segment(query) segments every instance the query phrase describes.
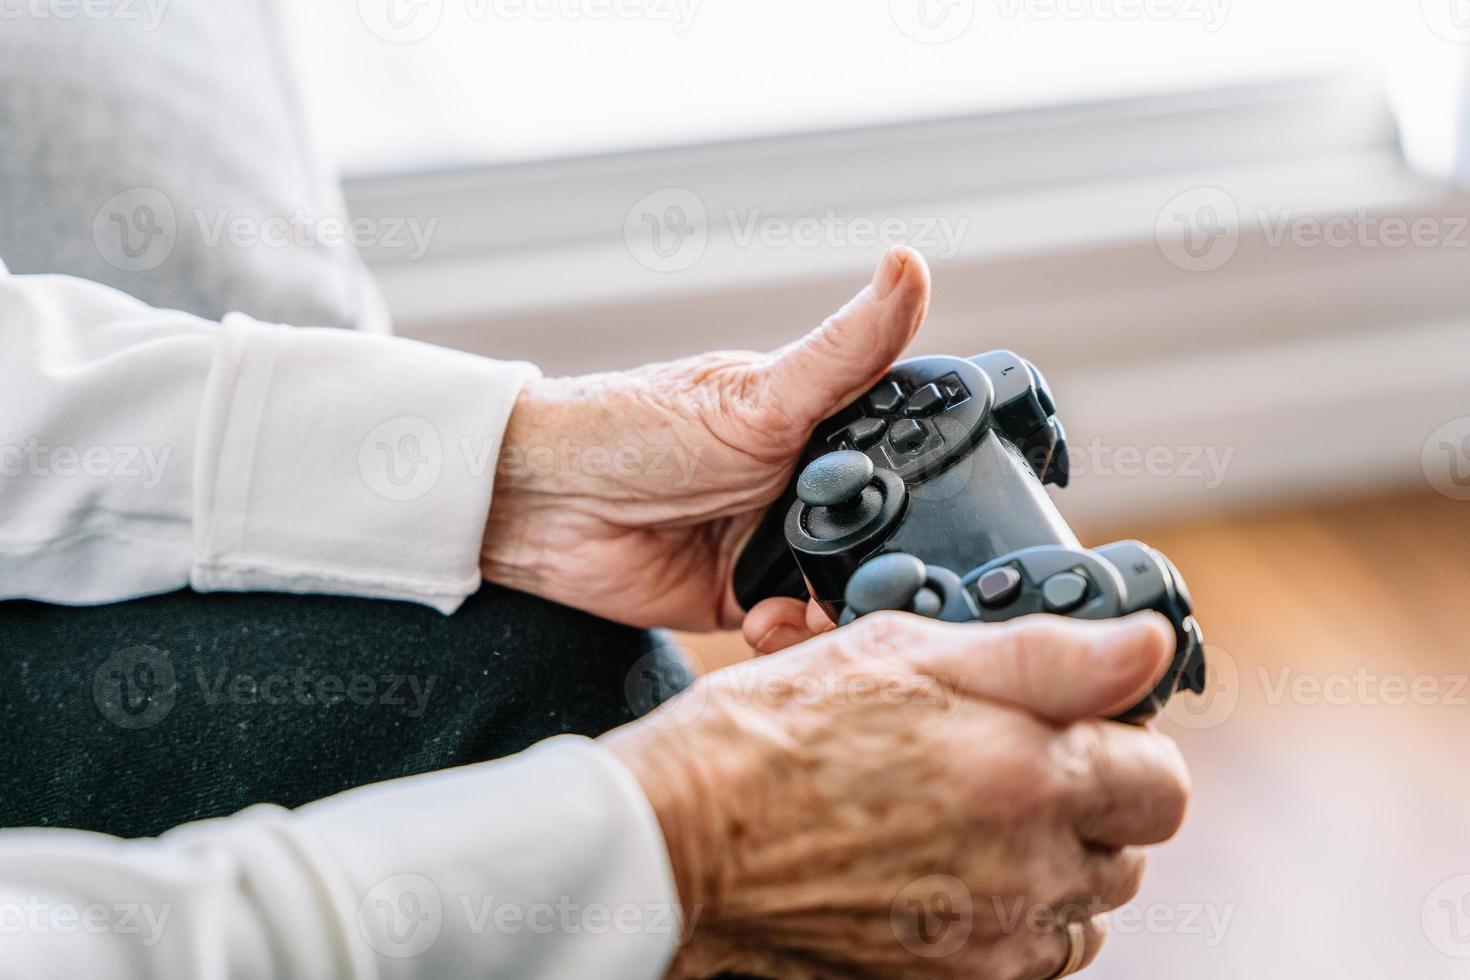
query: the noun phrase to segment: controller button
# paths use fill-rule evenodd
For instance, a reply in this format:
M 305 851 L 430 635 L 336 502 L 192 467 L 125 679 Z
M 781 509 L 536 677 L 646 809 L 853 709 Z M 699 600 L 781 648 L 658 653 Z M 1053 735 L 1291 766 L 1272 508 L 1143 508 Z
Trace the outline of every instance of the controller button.
M 845 431 L 848 440 L 859 449 L 867 449 L 878 443 L 886 432 L 887 424 L 883 419 L 871 418 L 865 418 L 848 427 Z
M 879 384 L 869 395 L 869 403 L 875 412 L 882 414 L 890 414 L 896 412 L 904 402 L 904 392 L 897 382 L 886 381 Z
M 952 408 L 970 398 L 970 392 L 958 375 L 951 373 L 942 378 L 936 383 L 945 396 L 945 408 Z
M 894 552 L 877 557 L 860 567 L 848 583 L 845 596 L 848 607 L 859 616 L 882 610 L 906 610 L 927 583 L 927 569 L 923 562 L 911 555 Z
M 946 397 L 937 384 L 929 384 L 915 392 L 908 402 L 905 408 L 905 413 L 912 416 L 924 417 L 933 414 L 945 405 Z
M 923 587 L 914 597 L 909 607 L 913 613 L 928 618 L 938 618 L 943 610 L 943 601 L 939 594 L 930 587 Z
M 802 502 L 812 507 L 834 507 L 860 500 L 864 491 L 874 478 L 875 468 L 871 459 L 862 453 L 848 450 L 826 454 L 807 466 L 798 481 L 797 493 Z
M 894 424 L 889 435 L 889 442 L 897 450 L 904 453 L 910 453 L 922 447 L 927 439 L 927 432 L 921 423 L 911 419 L 904 419 Z
M 1076 572 L 1064 572 L 1051 576 L 1042 585 L 1042 598 L 1045 609 L 1050 613 L 1064 614 L 1072 611 L 1082 604 L 1088 589 L 1088 580 Z
M 995 569 L 982 576 L 977 584 L 978 595 L 983 606 L 993 608 L 1005 605 L 1013 600 L 1021 587 L 1021 575 L 1015 568 L 1007 566 Z

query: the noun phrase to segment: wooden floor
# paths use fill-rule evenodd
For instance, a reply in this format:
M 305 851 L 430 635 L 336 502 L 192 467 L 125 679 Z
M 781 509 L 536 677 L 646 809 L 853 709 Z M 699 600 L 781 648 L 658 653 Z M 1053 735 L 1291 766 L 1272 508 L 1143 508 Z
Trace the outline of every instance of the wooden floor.
M 1378 663 L 1384 657 L 1406 657 L 1419 664 L 1464 665 L 1470 596 L 1470 504 L 1428 494 L 1229 517 L 1176 526 L 1083 529 L 1083 539 L 1094 545 L 1128 537 L 1144 540 L 1168 554 L 1188 580 L 1209 642 L 1256 663 L 1337 662 L 1359 650 Z M 712 670 L 749 657 L 750 651 L 738 634 L 682 635 L 681 640 Z
M 1194 980 L 1235 980 L 1243 977 L 1470 978 L 1470 505 L 1427 494 L 1206 520 L 1183 526 L 1092 531 L 1082 536 L 1093 543 L 1138 536 L 1168 553 L 1188 578 L 1207 640 L 1213 676 L 1207 698 L 1179 703 L 1162 724 L 1181 741 L 1196 777 L 1195 804 L 1183 834 L 1156 854 L 1144 894 L 1114 929 L 1112 948 L 1090 975 L 1121 978 L 1187 976 Z M 685 638 L 706 664 L 717 665 L 749 655 L 737 636 Z

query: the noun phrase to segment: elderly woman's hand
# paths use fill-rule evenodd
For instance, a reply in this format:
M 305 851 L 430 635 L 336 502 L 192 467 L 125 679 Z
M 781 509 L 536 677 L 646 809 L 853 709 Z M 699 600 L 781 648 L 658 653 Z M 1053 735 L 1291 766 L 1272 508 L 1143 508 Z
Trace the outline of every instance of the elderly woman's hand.
M 730 588 L 734 563 L 765 509 L 781 494 L 815 425 L 862 394 L 886 372 L 918 330 L 926 312 L 930 286 L 927 268 L 918 253 L 901 247 L 886 253 L 871 283 L 839 312 L 802 339 L 772 354 L 718 353 L 626 372 L 537 382 L 526 389 L 512 417 L 502 450 L 482 554 L 484 578 L 632 625 L 704 629 L 739 626 L 743 616 Z
M 708 677 L 643 720 L 603 737 L 644 786 L 666 834 L 689 935 L 670 976 L 703 978 L 727 970 L 784 978 L 981 978 L 985 980 L 1046 980 L 1069 960 L 1068 923 L 1080 924 L 1089 963 L 1104 940 L 1099 915 L 1130 900 L 1138 889 L 1144 858 L 1135 847 L 1167 840 L 1180 826 L 1188 793 L 1188 774 L 1173 742 L 1152 730 L 1099 720 L 1133 703 L 1154 684 L 1171 658 L 1172 629 L 1152 613 L 1102 624 L 1034 616 L 1002 625 L 950 625 L 896 613 L 875 615 L 797 647 Z

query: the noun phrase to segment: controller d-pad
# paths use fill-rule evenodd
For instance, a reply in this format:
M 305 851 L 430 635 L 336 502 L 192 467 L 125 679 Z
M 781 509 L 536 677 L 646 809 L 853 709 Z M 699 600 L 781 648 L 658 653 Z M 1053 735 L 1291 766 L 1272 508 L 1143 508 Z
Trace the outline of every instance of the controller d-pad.
M 923 424 L 912 419 L 904 419 L 894 424 L 891 428 L 889 435 L 889 443 L 898 451 L 904 453 L 910 453 L 922 448 L 928 437 L 928 432 Z
M 1082 575 L 1076 572 L 1060 572 L 1047 579 L 1042 586 L 1042 596 L 1044 608 L 1051 613 L 1064 614 L 1074 610 L 1084 602 L 1088 589 L 1088 580 Z
M 923 417 L 931 415 L 943 408 L 947 400 L 945 392 L 936 384 L 929 384 L 917 390 L 910 398 L 904 408 L 905 414 L 917 417 Z
M 897 412 L 904 403 L 905 397 L 904 391 L 898 383 L 893 381 L 883 381 L 868 396 L 869 404 L 876 413 L 885 415 Z

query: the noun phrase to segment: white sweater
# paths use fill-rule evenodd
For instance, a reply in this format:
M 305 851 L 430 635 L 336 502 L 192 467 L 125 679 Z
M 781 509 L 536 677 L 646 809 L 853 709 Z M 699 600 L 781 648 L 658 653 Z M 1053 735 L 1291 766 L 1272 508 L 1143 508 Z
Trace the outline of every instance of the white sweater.
M 8 275 L 0 264 L 0 596 L 76 604 L 114 601 L 181 588 L 329 593 L 411 600 L 451 612 L 479 586 L 478 555 L 503 431 L 517 394 L 537 370 L 528 364 L 494 362 L 407 341 L 333 330 L 283 328 L 232 315 L 222 325 L 151 308 L 104 286 L 65 277 Z M 593 741 L 563 737 L 508 760 L 366 787 L 290 812 L 270 806 L 179 828 L 155 840 L 127 841 L 67 830 L 0 830 L 0 976 L 214 980 L 218 978 L 507 978 L 511 980 L 659 978 L 673 953 L 680 927 L 675 889 L 657 821 L 633 776 Z

